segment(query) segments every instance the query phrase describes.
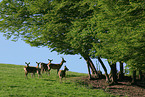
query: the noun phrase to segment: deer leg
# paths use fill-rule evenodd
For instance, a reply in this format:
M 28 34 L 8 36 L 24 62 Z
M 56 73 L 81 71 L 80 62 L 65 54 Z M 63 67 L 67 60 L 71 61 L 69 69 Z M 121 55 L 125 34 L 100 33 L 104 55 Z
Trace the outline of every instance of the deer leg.
M 59 70 L 58 68 L 57 71 L 57 75 L 59 71 Z
M 29 73 L 25 72 L 25 78 L 28 79 L 27 74 Z
M 50 73 L 51 68 L 49 68 L 48 71 L 48 75 L 49 77 Z
M 60 80 L 60 83 L 62 83 L 62 78 L 63 77 L 59 76 Z
M 43 70 L 43 73 L 45 73 L 45 67 Z
M 47 74 L 48 70 L 49 69 L 45 69 L 45 73 Z
M 42 73 L 46 72 L 45 71 L 44 67 L 42 70 Z
M 35 73 L 33 73 L 34 79 L 35 77 Z
M 43 73 L 43 69 L 41 69 L 41 73 Z
M 39 74 L 38 72 L 38 79 L 40 75 Z
M 60 78 L 60 82 L 62 83 L 62 78 Z
M 46 73 L 47 75 L 48 70 L 47 68 Z
M 31 73 L 31 78 L 33 78 L 33 73 Z
M 41 74 L 41 71 L 39 70 L 37 71 L 38 77 L 38 79 L 40 75 L 42 78 Z

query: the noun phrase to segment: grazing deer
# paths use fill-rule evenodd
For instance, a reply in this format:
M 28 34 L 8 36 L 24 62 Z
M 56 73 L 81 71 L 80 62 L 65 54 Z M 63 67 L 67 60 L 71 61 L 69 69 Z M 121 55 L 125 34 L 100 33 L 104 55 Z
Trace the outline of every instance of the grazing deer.
M 49 62 L 48 64 L 44 63 L 40 63 L 41 67 L 41 73 L 47 72 L 48 70 L 48 66 L 46 66 L 52 62 L 50 61 L 54 61 L 49 59 L 48 58 Z
M 66 62 L 63 57 L 62 60 L 60 64 L 58 64 L 48 63 L 47 67 L 48 65 L 48 75 L 50 75 L 50 70 L 53 69 L 57 69 L 57 75 L 59 70 L 63 64 L 64 63 Z
M 66 73 L 65 75 L 66 71 L 70 70 L 65 66 L 64 65 L 64 70 L 60 70 L 58 73 L 60 80 L 61 82 L 62 80 L 62 78 L 65 77 Z
M 35 78 L 35 73 L 37 73 L 39 78 L 40 74 L 41 76 L 39 65 L 41 63 L 35 62 L 38 64 L 36 65 L 38 66 L 34 67 L 29 66 L 30 62 L 28 63 L 25 62 L 26 65 L 28 65 L 24 67 L 25 75 L 26 79 L 29 72 L 30 73 L 31 73 L 32 78 L 34 76 Z

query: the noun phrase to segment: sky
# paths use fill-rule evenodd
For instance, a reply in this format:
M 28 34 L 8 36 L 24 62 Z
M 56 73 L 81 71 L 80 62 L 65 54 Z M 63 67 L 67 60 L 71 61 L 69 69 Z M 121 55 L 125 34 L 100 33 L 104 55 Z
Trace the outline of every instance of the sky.
M 36 66 L 36 62 L 39 62 L 48 63 L 48 59 L 53 59 L 52 63 L 60 63 L 62 59 L 60 58 L 62 57 L 66 60 L 66 64 L 65 62 L 61 69 L 66 65 L 69 69 L 70 71 L 82 73 L 88 73 L 87 65 L 85 60 L 82 58 L 81 60 L 80 57 L 82 56 L 78 55 L 62 55 L 64 54 L 58 55 L 58 53 L 56 52 L 52 52 L 48 49 L 50 48 L 42 47 L 43 48 L 32 47 L 28 44 L 27 44 L 23 41 L 20 39 L 16 42 L 14 42 L 10 40 L 6 40 L 6 37 L 3 36 L 3 33 L 0 32 L 0 63 L 11 64 L 22 65 L 26 65 L 25 62 L 30 62 L 30 66 Z M 104 74 L 104 71 L 100 65 L 97 61 L 97 59 L 93 59 L 92 62 L 93 60 L 94 65 L 99 64 L 100 69 Z M 106 60 L 104 59 L 103 58 L 104 65 L 105 63 L 107 70 L 108 68 L 108 73 L 110 73 L 110 68 Z M 1 3 L 2 0 L 0 0 Z
M 35 66 L 37 65 L 36 62 L 41 62 L 48 63 L 48 59 L 53 59 L 52 63 L 60 63 L 62 59 L 60 58 L 63 57 L 66 61 L 66 63 L 64 63 L 61 69 L 66 65 L 69 69 L 70 71 L 82 73 L 88 73 L 86 61 L 82 58 L 81 60 L 80 57 L 82 56 L 78 55 L 66 55 L 60 54 L 59 56 L 57 52 L 51 52 L 49 48 L 43 47 L 39 48 L 35 47 L 31 47 L 30 45 L 25 43 L 25 42 L 20 39 L 19 40 L 15 42 L 10 40 L 7 40 L 6 37 L 3 36 L 3 33 L 0 33 L 0 63 L 11 64 L 22 65 L 26 65 L 25 62 L 30 62 L 30 66 Z M 91 60 L 93 61 L 94 65 L 99 64 L 100 68 L 100 69 L 104 74 L 104 71 L 96 59 Z M 103 61 L 105 64 L 108 70 L 108 74 L 110 72 L 110 68 L 104 58 Z

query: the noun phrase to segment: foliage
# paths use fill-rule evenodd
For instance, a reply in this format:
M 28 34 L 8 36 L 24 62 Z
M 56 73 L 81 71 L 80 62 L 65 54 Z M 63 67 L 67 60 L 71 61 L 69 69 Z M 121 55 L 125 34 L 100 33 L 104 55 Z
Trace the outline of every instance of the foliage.
M 81 17 L 83 18 L 85 14 L 87 17 L 88 12 L 81 13 L 83 6 L 88 6 L 86 2 L 84 5 L 79 5 L 81 1 L 77 0 L 74 3 L 74 0 L 66 1 L 68 0 L 60 0 L 62 1 L 54 0 L 36 0 L 38 1 L 33 0 L 29 3 L 28 0 L 16 0 L 12 1 L 6 0 L 1 2 L 1 15 L 2 21 L 1 19 L 0 27 L 2 32 L 4 32 L 8 39 L 9 38 L 14 35 L 14 40 L 20 37 L 32 46 L 38 46 L 36 47 L 42 46 L 46 46 L 52 49 L 52 51 L 54 50 L 61 53 L 72 54 L 77 54 L 81 51 L 80 50 L 76 52 L 77 48 L 73 48 L 71 43 L 69 39 L 67 39 L 67 32 L 72 31 L 70 28 L 74 20 L 78 20 L 80 19 L 76 19 Z M 75 39 L 75 36 L 71 37 Z
M 99 43 L 94 42 L 93 45 L 92 53 L 93 53 L 97 56 L 101 56 L 101 57 L 109 59 L 111 62 L 115 62 L 120 61 L 125 62 L 130 66 L 134 68 L 141 69 L 143 69 L 145 65 L 144 66 L 145 60 L 144 62 L 145 42 L 145 32 L 144 34 L 145 28 L 144 30 L 145 22 L 145 14 L 144 10 L 145 6 L 144 7 L 145 3 L 143 0 L 134 1 L 118 0 L 112 0 L 112 2 L 109 1 L 111 0 L 103 0 L 99 1 L 97 6 L 100 8 L 100 13 L 96 13 L 97 15 L 94 14 L 94 20 L 96 20 L 95 24 L 93 25 L 94 29 L 95 29 L 93 33 L 96 34 L 96 40 L 97 42 L 99 38 Z
M 88 97 L 97 96 L 95 95 L 102 97 L 106 96 L 108 97 L 112 97 L 114 96 L 107 93 L 106 94 L 103 90 L 89 89 L 88 89 L 84 86 L 79 84 L 72 81 L 70 80 L 73 79 L 74 74 L 77 77 L 82 76 L 86 76 L 86 74 L 82 74 L 70 72 L 67 72 L 67 79 L 71 79 L 66 81 L 62 83 L 59 82 L 59 79 L 57 75 L 56 76 L 56 71 L 52 70 L 53 75 L 50 75 L 49 77 L 45 74 L 41 75 L 44 77 L 37 79 L 37 73 L 35 78 L 31 78 L 30 74 L 28 74 L 28 79 L 29 80 L 25 79 L 24 69 L 23 71 L 23 66 L 18 65 L 4 64 L 0 64 L 1 69 L 0 70 L 0 95 L 1 97 L 18 96 L 28 96 L 43 97 L 41 96 L 50 97 L 55 97 L 53 96 L 61 97 L 70 97 L 74 96 L 78 97 L 79 96 Z
M 57 51 L 58 53 L 69 54 L 80 54 L 86 60 L 90 58 L 89 53 L 92 47 L 92 45 L 90 41 L 92 41 L 92 37 L 88 36 L 82 34 L 82 31 L 87 31 L 88 28 L 86 30 L 85 27 L 90 27 L 88 26 L 87 26 L 87 22 L 93 13 L 94 8 L 93 8 L 92 4 L 96 1 L 94 0 L 93 3 L 88 0 L 84 2 L 81 0 L 33 0 L 29 2 L 27 1 L 29 0 L 17 0 L 11 1 L 7 0 L 1 2 L 1 16 L 2 18 L 0 23 L 0 27 L 7 37 L 9 39 L 12 35 L 17 41 L 17 38 L 21 37 L 25 42 L 31 44 L 29 45 L 38 47 L 42 46 L 45 46 L 49 48 L 53 51 Z M 92 64 L 90 69 L 94 68 L 93 70 L 95 71 L 95 69 Z M 18 6 L 13 6 L 13 5 L 17 5 Z M 16 20 L 18 21 L 20 22 L 16 22 Z M 9 10 L 7 11 L 4 10 Z
M 2 33 L 3 31 L 9 40 L 12 36 L 13 40 L 17 40 L 20 36 L 26 43 L 28 43 L 32 46 L 40 47 L 41 46 L 45 46 L 49 48 L 53 51 L 56 51 L 60 53 L 69 54 L 80 54 L 84 57 L 88 57 L 91 56 L 95 58 L 97 56 L 108 59 L 114 63 L 120 61 L 127 63 L 129 67 L 140 69 L 144 69 L 145 67 L 144 55 L 145 49 L 145 35 L 144 31 L 145 21 L 145 14 L 144 10 L 145 6 L 145 1 L 143 0 L 90 0 L 31 0 L 3 0 L 0 5 L 0 29 Z

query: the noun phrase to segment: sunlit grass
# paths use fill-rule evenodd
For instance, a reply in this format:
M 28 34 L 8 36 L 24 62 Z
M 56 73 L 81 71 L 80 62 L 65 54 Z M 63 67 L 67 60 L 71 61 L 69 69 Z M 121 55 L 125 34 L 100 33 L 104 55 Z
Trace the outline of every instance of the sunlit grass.
M 0 64 L 0 97 L 39 97 L 78 97 L 112 97 L 114 96 L 107 93 L 106 94 L 103 90 L 95 89 L 88 89 L 88 88 L 73 81 L 71 80 L 75 77 L 86 76 L 86 74 L 77 73 L 71 72 L 67 72 L 67 77 L 65 81 L 64 78 L 62 83 L 61 83 L 56 72 L 56 70 L 52 70 L 50 75 L 49 77 L 46 73 L 42 74 L 42 78 L 38 78 L 38 76 L 36 73 L 35 78 L 31 78 L 31 76 L 32 75 L 28 74 L 28 79 L 25 79 L 24 71 L 23 67 L 25 66 L 18 65 L 4 64 Z

